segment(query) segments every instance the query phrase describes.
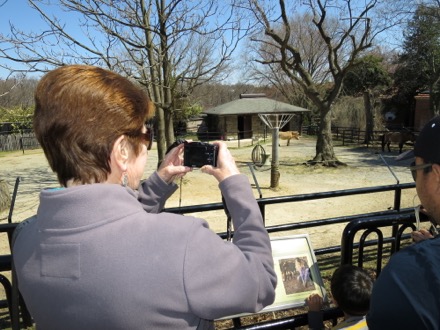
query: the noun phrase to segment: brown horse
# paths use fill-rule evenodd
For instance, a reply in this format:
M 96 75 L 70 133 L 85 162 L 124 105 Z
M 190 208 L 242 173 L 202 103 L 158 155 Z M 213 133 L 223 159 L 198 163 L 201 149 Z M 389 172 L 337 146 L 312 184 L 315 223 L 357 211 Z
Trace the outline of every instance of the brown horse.
M 279 138 L 282 140 L 287 140 L 287 146 L 291 145 L 290 144 L 290 140 L 293 139 L 299 140 L 300 139 L 300 135 L 298 131 L 281 131 L 283 132 L 279 132 Z
M 382 150 L 384 153 L 385 149 L 385 144 L 388 148 L 388 151 L 391 152 L 390 148 L 390 144 L 393 143 L 397 143 L 399 146 L 399 153 L 403 152 L 402 151 L 403 145 L 408 141 L 414 142 L 416 140 L 416 136 L 413 132 L 405 130 L 406 131 L 387 132 L 383 134 L 381 138 L 382 142 Z

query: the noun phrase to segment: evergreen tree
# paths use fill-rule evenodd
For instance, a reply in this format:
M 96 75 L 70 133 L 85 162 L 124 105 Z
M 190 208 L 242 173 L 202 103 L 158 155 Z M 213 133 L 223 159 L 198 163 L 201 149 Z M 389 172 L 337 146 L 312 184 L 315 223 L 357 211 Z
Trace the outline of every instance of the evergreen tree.
M 398 59 L 398 66 L 395 73 L 395 82 L 400 97 L 410 102 L 417 93 L 425 90 L 429 92 L 431 96 L 430 101 L 430 107 L 432 114 L 439 114 L 440 106 L 440 7 L 431 7 L 420 5 L 416 11 L 412 19 L 408 24 L 407 30 L 404 36 L 403 52 Z
M 382 65 L 382 57 L 375 55 L 367 55 L 357 60 L 354 66 L 347 74 L 344 80 L 344 84 L 343 91 L 348 95 L 357 96 L 362 95 L 364 99 L 365 116 L 366 120 L 365 125 L 365 132 L 364 143 L 369 144 L 374 139 L 373 135 L 374 127 L 374 112 L 372 99 L 372 95 L 383 90 L 390 85 L 391 79 L 388 73 Z

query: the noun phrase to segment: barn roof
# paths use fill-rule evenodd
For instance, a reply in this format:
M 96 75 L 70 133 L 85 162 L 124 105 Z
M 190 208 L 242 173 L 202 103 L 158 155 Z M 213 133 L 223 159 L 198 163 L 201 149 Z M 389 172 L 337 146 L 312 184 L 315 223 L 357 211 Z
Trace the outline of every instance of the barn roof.
M 229 102 L 207 110 L 203 111 L 206 114 L 222 116 L 231 115 L 243 115 L 265 113 L 292 113 L 309 112 L 310 110 L 267 98 L 264 94 L 241 94 L 240 99 Z

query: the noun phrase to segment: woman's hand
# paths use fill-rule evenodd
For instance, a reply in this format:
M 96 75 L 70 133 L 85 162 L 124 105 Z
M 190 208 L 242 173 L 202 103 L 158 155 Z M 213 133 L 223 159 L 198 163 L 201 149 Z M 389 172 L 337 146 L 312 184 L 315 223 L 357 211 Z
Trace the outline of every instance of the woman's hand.
M 177 179 L 182 177 L 188 172 L 192 170 L 190 167 L 183 166 L 183 151 L 184 145 L 183 143 L 173 148 L 166 154 L 164 159 L 160 165 L 157 171 L 159 175 L 166 183 L 170 184 Z
M 214 167 L 210 165 L 206 165 L 201 168 L 201 172 L 212 175 L 220 182 L 229 177 L 240 173 L 236 165 L 235 161 L 227 147 L 225 142 L 218 141 L 212 143 L 218 146 L 218 150 L 217 167 Z

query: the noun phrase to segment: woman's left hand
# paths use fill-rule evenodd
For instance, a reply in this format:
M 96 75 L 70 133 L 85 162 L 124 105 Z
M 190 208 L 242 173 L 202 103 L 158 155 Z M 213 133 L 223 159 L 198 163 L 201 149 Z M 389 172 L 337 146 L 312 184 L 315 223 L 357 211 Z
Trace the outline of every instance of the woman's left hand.
M 166 154 L 164 159 L 160 165 L 157 171 L 159 175 L 165 182 L 169 184 L 173 182 L 177 179 L 182 177 L 188 172 L 192 170 L 192 168 L 181 165 L 183 164 L 183 152 L 184 144 L 182 143 L 172 149 Z

